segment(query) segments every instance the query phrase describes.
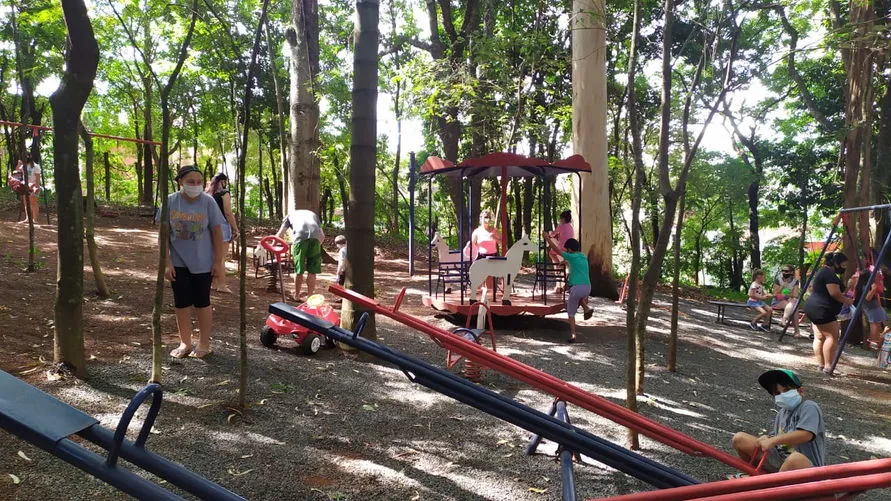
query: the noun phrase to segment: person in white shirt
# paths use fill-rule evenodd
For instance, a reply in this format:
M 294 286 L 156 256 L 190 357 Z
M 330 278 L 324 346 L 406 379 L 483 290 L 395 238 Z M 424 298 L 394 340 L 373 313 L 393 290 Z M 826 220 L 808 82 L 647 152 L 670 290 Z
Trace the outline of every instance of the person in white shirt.
M 338 235 L 335 239 L 335 243 L 338 247 L 337 260 L 337 269 L 336 273 L 337 279 L 337 284 L 343 286 L 345 283 L 345 272 L 347 260 L 347 242 L 346 237 L 342 235 Z
M 29 204 L 30 206 L 32 220 L 36 222 L 38 219 L 39 207 L 38 194 L 40 190 L 41 168 L 36 162 L 34 162 L 31 155 L 27 153 L 24 163 L 20 160 L 15 170 L 26 170 L 28 191 L 27 199 L 23 197 L 23 204 Z M 27 217 L 28 207 L 24 206 L 25 216 L 21 222 L 27 222 Z

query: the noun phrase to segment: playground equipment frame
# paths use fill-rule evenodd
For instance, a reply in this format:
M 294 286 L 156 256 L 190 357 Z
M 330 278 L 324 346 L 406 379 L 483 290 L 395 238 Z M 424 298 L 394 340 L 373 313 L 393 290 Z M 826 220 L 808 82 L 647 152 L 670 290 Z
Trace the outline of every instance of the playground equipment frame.
M 838 229 L 839 223 L 843 221 L 843 215 L 850 213 L 856 213 L 874 210 L 887 210 L 891 219 L 891 204 L 867 206 L 842 209 L 834 219 L 832 228 L 815 262 L 810 271 L 801 291 L 807 291 L 816 273 L 820 269 L 823 258 Z M 829 368 L 829 373 L 833 374 L 844 350 L 848 338 L 855 324 L 860 318 L 865 297 L 863 293 L 856 301 L 854 305 L 855 310 L 844 332 L 839 339 L 839 345 L 836 353 Z M 880 270 L 880 265 L 884 260 L 891 244 L 891 232 L 890 230 L 875 259 L 873 270 L 869 275 L 866 284 L 862 287 L 867 291 L 874 282 Z M 798 297 L 793 311 L 797 312 L 801 304 L 803 293 Z M 779 338 L 779 342 L 783 339 L 789 326 L 787 323 Z M 843 229 L 848 232 L 846 225 Z
M 410 156 L 412 162 L 411 173 L 418 172 L 409 177 L 413 188 L 416 176 L 427 176 L 428 240 L 433 237 L 432 209 L 433 177 L 439 175 L 457 177 L 461 182 L 461 198 L 458 217 L 458 228 L 460 259 L 459 263 L 462 268 L 471 262 L 466 260 L 463 253 L 464 243 L 461 239 L 465 232 L 465 223 L 473 228 L 474 222 L 468 220 L 469 214 L 468 208 L 474 203 L 470 186 L 465 187 L 471 179 L 479 177 L 499 177 L 501 182 L 501 194 L 499 200 L 499 208 L 502 239 L 502 251 L 506 252 L 508 246 L 507 185 L 508 179 L 514 177 L 535 177 L 544 180 L 549 177 L 561 174 L 575 174 L 580 183 L 582 173 L 591 171 L 590 165 L 579 155 L 574 155 L 563 160 L 552 162 L 510 153 L 490 153 L 483 156 L 467 159 L 458 164 L 436 157 L 428 157 L 419 170 L 415 167 L 414 156 Z M 542 182 L 538 197 L 540 209 L 538 216 L 538 227 L 542 229 L 545 218 L 550 217 L 550 183 Z M 494 287 L 493 289 L 493 308 L 495 314 L 516 314 L 520 311 L 528 311 L 509 306 L 503 306 L 494 302 Z M 432 248 L 428 247 L 428 296 L 433 297 L 432 260 Z M 460 307 L 465 305 L 465 282 L 462 275 L 460 291 Z M 545 260 L 549 259 L 547 250 L 539 243 L 540 259 Z M 411 196 L 410 221 L 414 215 L 414 197 Z M 582 213 L 580 200 L 578 228 L 581 227 Z M 547 306 L 546 282 L 543 297 L 544 306 Z M 558 311 L 547 311 L 548 315 Z M 410 222 L 410 228 L 414 227 L 413 221 Z

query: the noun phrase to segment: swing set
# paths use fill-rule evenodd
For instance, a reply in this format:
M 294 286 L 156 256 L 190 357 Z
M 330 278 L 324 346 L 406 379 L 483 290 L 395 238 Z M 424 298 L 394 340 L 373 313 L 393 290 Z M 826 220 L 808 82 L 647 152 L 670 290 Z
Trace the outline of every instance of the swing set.
M 832 227 L 820 252 L 809 272 L 801 291 L 807 291 L 829 247 L 842 237 L 844 243 L 851 246 L 856 242 L 867 243 L 873 241 L 869 224 L 868 211 L 887 211 L 889 219 L 891 219 L 891 204 L 885 204 L 842 209 L 833 221 Z M 891 231 L 889 231 L 882 245 L 877 252 L 870 246 L 856 246 L 861 250 L 853 257 L 858 270 L 870 270 L 866 283 L 861 290 L 868 290 L 877 279 L 882 276 L 881 263 L 884 263 L 891 243 Z M 829 374 L 833 374 L 847 342 L 855 325 L 860 321 L 862 310 L 866 294 L 861 294 L 855 301 L 852 311 L 852 316 L 839 340 L 839 346 L 829 369 Z M 856 216 L 860 223 L 859 235 L 853 234 L 852 218 Z M 801 305 L 803 293 L 796 300 L 794 312 L 798 310 Z M 787 323 L 779 337 L 779 341 L 783 340 L 789 327 Z M 839 228 L 840 224 L 844 232 L 843 236 Z
M 25 128 L 29 128 L 31 131 L 32 142 L 38 140 L 42 131 L 49 132 L 53 132 L 53 127 L 2 120 L 0 120 L 0 126 L 16 128 L 18 127 Z M 132 138 L 91 132 L 86 133 L 91 137 L 144 144 L 155 146 L 161 146 L 160 142 L 136 138 Z M 44 182 L 45 176 L 41 176 L 40 181 L 41 184 L 40 189 L 43 193 L 43 198 L 44 212 L 46 215 L 48 225 L 50 221 L 46 188 Z

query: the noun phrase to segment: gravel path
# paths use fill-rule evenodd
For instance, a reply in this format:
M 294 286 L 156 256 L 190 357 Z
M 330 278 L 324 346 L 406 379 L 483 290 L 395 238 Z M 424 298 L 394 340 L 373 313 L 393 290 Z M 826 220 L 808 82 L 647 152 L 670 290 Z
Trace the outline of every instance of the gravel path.
M 397 370 L 384 364 L 355 362 L 329 350 L 307 358 L 288 348 L 268 350 L 258 344 L 255 333 L 264 316 L 259 309 L 249 317 L 250 410 L 242 417 L 224 408 L 234 399 L 238 368 L 236 327 L 223 326 L 215 336 L 215 353 L 207 360 L 168 360 L 165 364 L 166 400 L 149 441 L 149 449 L 166 456 L 248 498 L 258 500 L 309 499 L 453 499 L 528 500 L 560 499 L 559 468 L 551 456 L 556 447 L 546 442 L 533 458 L 523 455 L 528 433 L 410 382 Z M 693 301 L 683 303 L 678 373 L 668 373 L 663 366 L 668 320 L 667 302 L 657 302 L 651 320 L 651 335 L 647 344 L 646 396 L 640 401 L 643 414 L 727 451 L 731 433 L 742 429 L 755 433 L 767 430 L 773 415 L 772 401 L 755 380 L 762 370 L 778 366 L 796 369 L 805 384 L 807 397 L 819 401 L 827 419 L 830 464 L 891 456 L 890 373 L 874 370 L 867 351 L 850 349 L 839 369 L 849 375 L 829 380 L 818 376 L 809 357 L 809 342 L 797 339 L 776 344 L 776 334 L 755 333 L 738 326 L 715 325 L 711 306 Z M 625 352 L 624 311 L 612 302 L 597 300 L 595 319 L 580 322 L 581 344 L 565 345 L 568 327 L 562 317 L 528 320 L 523 330 L 498 330 L 499 351 L 617 402 L 624 398 Z M 122 494 L 6 433 L 0 433 L 0 499 L 122 499 Z M 41 383 L 43 389 L 97 417 L 112 428 L 132 394 L 143 386 L 150 363 L 149 346 L 138 346 L 128 357 L 93 362 L 88 382 Z M 643 483 L 590 460 L 575 468 L 580 498 L 608 496 L 648 489 Z M 641 453 L 705 481 L 721 479 L 733 471 L 716 461 L 691 457 L 644 438 Z M 379 341 L 440 366 L 445 353 L 423 335 L 379 317 Z M 542 411 L 548 408 L 551 397 L 505 377 L 487 371 L 484 385 Z M 623 444 L 625 429 L 588 412 L 570 407 L 573 423 L 607 439 Z M 889 499 L 891 491 L 873 492 L 858 499 Z M 8 474 L 15 474 L 22 482 L 14 486 Z M 416 295 L 406 299 L 414 306 L 421 302 Z M 449 325 L 443 320 L 427 317 L 436 324 Z

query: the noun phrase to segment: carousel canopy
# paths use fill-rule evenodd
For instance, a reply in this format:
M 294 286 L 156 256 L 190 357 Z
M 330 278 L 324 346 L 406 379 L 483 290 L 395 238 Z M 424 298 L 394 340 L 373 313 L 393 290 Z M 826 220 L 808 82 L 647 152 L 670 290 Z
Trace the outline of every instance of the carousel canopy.
M 544 160 L 511 153 L 490 153 L 483 156 L 467 159 L 458 164 L 438 157 L 429 157 L 421 167 L 420 175 L 441 175 L 471 177 L 520 177 L 541 176 L 583 172 L 591 172 L 591 168 L 581 155 L 575 155 L 556 162 L 549 162 Z

